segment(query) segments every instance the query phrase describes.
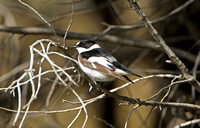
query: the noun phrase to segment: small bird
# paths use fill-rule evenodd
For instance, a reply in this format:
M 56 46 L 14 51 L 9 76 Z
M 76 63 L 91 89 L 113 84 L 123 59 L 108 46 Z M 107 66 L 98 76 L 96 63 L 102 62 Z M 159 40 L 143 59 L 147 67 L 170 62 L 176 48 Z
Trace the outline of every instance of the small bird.
M 141 77 L 141 76 L 133 72 L 129 69 L 116 60 L 112 55 L 100 47 L 95 41 L 91 40 L 81 40 L 83 41 L 79 41 L 76 45 L 68 47 L 69 48 L 75 48 L 77 49 L 79 54 L 78 57 L 78 62 L 80 66 L 81 69 L 93 80 L 100 83 L 103 82 L 110 82 L 114 80 L 116 78 L 120 79 L 124 81 L 128 81 L 133 82 L 125 75 L 131 74 L 136 76 Z

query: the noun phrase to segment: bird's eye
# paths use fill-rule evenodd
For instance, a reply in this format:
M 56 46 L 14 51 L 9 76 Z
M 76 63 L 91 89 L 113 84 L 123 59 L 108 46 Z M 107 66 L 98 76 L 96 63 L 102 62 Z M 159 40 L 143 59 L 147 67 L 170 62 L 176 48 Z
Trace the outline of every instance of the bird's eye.
M 88 43 L 84 45 L 85 48 L 89 48 L 91 45 L 91 43 Z
M 77 46 L 85 48 L 89 48 L 95 44 L 95 42 L 91 40 L 84 40 L 79 42 L 78 41 Z
M 85 48 L 89 48 L 90 47 L 88 43 L 84 43 L 80 42 L 77 44 L 77 46 Z

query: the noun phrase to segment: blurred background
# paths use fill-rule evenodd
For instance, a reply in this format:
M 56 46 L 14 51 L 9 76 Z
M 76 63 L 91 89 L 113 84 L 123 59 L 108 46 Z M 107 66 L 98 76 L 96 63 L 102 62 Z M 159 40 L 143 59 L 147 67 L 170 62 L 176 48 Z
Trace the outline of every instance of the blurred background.
M 137 14 L 129 7 L 129 3 L 125 0 L 33 0 L 23 0 L 36 10 L 52 25 L 50 27 L 37 15 L 29 8 L 14 0 L 0 0 L 0 26 L 29 27 L 49 28 L 58 29 L 65 31 L 70 23 L 72 8 L 73 5 L 73 22 L 70 28 L 70 32 L 86 34 L 90 35 L 105 32 L 109 25 L 115 25 L 114 27 L 122 26 L 123 29 L 114 29 L 104 34 L 121 38 L 125 40 L 130 40 L 130 44 L 118 41 L 114 42 L 99 37 L 96 40 L 100 45 L 118 59 L 122 63 L 138 74 L 145 76 L 155 74 L 180 74 L 178 68 L 173 64 L 165 62 L 169 59 L 166 54 L 156 47 L 155 41 L 151 36 L 147 29 L 142 23 Z M 189 69 L 190 73 L 199 78 L 198 62 L 196 61 L 199 53 L 200 23 L 200 1 L 182 0 L 177 0 L 173 1 L 167 0 L 137 0 L 138 3 L 148 18 L 153 21 L 154 26 L 170 47 Z M 6 88 L 28 68 L 28 62 L 30 57 L 29 50 L 29 46 L 37 40 L 45 38 L 62 43 L 64 37 L 56 35 L 40 34 L 41 35 L 7 33 L 0 28 L 0 88 Z M 128 128 L 170 128 L 176 125 L 199 117 L 199 112 L 193 112 L 182 109 L 171 108 L 155 109 L 151 106 L 141 106 L 133 111 L 128 123 Z M 89 118 L 85 128 L 119 128 L 124 127 L 127 118 L 134 105 L 119 105 L 127 103 L 111 98 L 104 98 L 88 105 L 87 108 Z M 53 75 L 48 75 L 43 78 L 41 88 L 37 98 L 32 104 L 30 110 L 38 111 L 47 110 L 60 110 L 74 107 L 78 105 L 61 101 L 64 99 L 70 101 L 79 101 L 72 92 L 61 84 L 57 83 L 48 104 L 47 103 L 47 98 L 52 87 L 53 81 L 55 79 Z M 35 128 L 41 127 L 48 128 L 56 128 L 67 127 L 75 117 L 78 111 L 48 114 L 28 114 L 22 127 Z M 156 93 L 163 87 L 169 85 L 172 79 L 164 78 L 152 78 L 154 79 L 143 80 L 117 92 L 118 94 L 130 97 L 139 98 L 143 101 Z M 166 99 L 166 101 L 179 102 L 199 103 L 199 94 L 193 90 L 189 84 L 182 84 L 179 86 L 175 86 L 172 91 Z M 72 88 L 79 94 L 82 99 L 88 99 L 99 95 L 101 92 L 97 90 L 91 93 L 88 92 L 89 88 L 87 81 L 82 78 L 80 83 L 79 81 L 79 86 L 71 85 Z M 17 96 L 13 97 L 8 91 L 0 90 L 0 107 L 3 107 L 15 110 L 17 109 Z M 0 126 L 8 128 L 11 127 L 18 127 L 23 114 L 21 114 L 16 126 L 12 126 L 13 121 L 16 113 L 0 110 Z M 22 102 L 24 106 L 30 97 L 31 93 L 31 88 L 28 83 L 26 86 L 22 86 Z M 66 46 L 74 45 L 81 39 L 88 39 L 85 37 L 71 37 L 68 35 L 66 42 Z M 81 127 L 86 117 L 83 111 L 72 126 L 74 128 Z M 70 61 L 54 56 L 52 58 L 58 65 L 63 66 Z M 109 89 L 117 87 L 125 84 L 123 81 L 117 80 L 105 87 Z M 153 100 L 160 101 L 167 91 L 166 90 Z M 44 70 L 50 69 L 50 64 L 43 65 Z M 193 71 L 195 63 L 197 63 L 197 69 L 195 75 Z M 199 127 L 198 124 L 190 126 L 193 128 Z M 71 50 L 71 54 L 76 54 L 76 50 Z M 132 80 L 138 78 L 134 76 L 129 76 Z M 191 1 L 187 6 L 182 6 Z M 13 70 L 18 72 L 13 73 Z M 52 48 L 56 51 L 58 49 Z

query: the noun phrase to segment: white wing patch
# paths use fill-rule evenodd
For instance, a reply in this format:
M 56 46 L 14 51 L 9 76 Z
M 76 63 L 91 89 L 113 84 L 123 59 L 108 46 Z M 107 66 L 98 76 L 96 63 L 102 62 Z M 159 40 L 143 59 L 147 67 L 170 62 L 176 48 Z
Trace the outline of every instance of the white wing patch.
M 91 62 L 96 62 L 102 65 L 102 66 L 105 66 L 106 68 L 109 68 L 110 70 L 113 70 L 110 66 L 113 66 L 112 64 L 107 61 L 107 59 L 103 57 L 91 57 L 87 60 Z M 109 66 L 109 65 L 111 65 Z
M 109 63 L 106 59 L 107 58 L 99 57 L 101 58 L 97 57 L 90 58 L 90 61 L 86 59 L 81 57 L 80 55 L 78 58 L 78 59 L 81 69 L 91 78 L 97 81 L 110 81 L 114 80 L 115 77 L 122 80 L 127 81 L 127 79 L 115 72 L 114 67 L 112 68 L 113 65 Z
M 110 67 L 115 67 L 110 63 L 108 62 L 106 58 L 102 57 L 91 57 L 87 60 L 90 61 L 93 67 L 94 68 L 96 68 L 95 64 L 94 64 L 91 62 L 96 62 L 107 68 L 111 70 L 112 70 L 114 69 Z M 128 73 L 120 69 L 115 69 L 115 72 L 118 74 L 123 75 L 127 75 Z
M 91 63 L 93 68 L 97 68 L 94 63 Z
M 118 74 L 123 75 L 127 75 L 128 73 L 120 69 L 116 69 L 115 72 Z

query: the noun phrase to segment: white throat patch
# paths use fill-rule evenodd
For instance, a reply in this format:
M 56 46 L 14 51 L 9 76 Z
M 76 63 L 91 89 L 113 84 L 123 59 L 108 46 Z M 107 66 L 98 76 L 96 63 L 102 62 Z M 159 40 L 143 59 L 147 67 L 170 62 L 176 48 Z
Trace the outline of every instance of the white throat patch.
M 94 44 L 94 45 L 87 49 L 82 47 L 78 47 L 75 49 L 77 49 L 79 54 L 83 52 L 90 51 L 96 48 L 101 48 L 98 44 Z

